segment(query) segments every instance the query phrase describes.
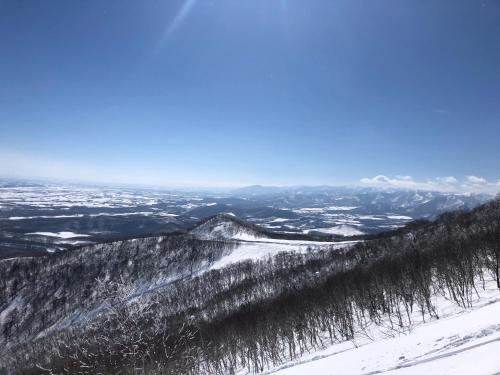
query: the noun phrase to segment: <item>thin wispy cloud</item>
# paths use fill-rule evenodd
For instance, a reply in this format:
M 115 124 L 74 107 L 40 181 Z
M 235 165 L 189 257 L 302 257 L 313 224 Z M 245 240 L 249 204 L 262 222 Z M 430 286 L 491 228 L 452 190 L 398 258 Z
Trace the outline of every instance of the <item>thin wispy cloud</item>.
M 461 180 L 453 176 L 438 177 L 422 181 L 415 180 L 410 176 L 400 176 L 390 177 L 383 175 L 378 175 L 373 177 L 364 177 L 360 181 L 362 185 L 383 188 L 394 188 L 401 189 L 424 190 L 450 192 L 473 193 L 477 193 L 496 194 L 500 193 L 500 181 L 493 182 L 481 177 L 470 175 L 465 177 Z
M 439 108 L 437 109 L 435 109 L 435 113 L 442 114 L 440 115 L 445 115 L 450 113 L 450 111 L 445 109 Z
M 173 35 L 186 19 L 192 10 L 198 0 L 186 0 L 176 15 L 171 22 L 167 26 L 164 32 L 156 46 L 154 52 L 155 54 L 159 52 L 168 39 Z
M 483 185 L 488 184 L 487 180 L 481 177 L 473 176 L 466 176 L 465 180 L 466 180 L 467 183 L 475 185 Z

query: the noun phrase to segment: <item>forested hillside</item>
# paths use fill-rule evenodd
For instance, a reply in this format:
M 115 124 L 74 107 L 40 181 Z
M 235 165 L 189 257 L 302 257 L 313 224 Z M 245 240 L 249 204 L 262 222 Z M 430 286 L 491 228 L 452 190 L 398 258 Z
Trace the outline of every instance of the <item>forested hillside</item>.
M 0 317 L 3 367 L 11 374 L 75 373 L 224 374 L 238 371 L 259 372 L 298 357 L 306 351 L 321 349 L 333 343 L 351 339 L 355 330 L 389 319 L 391 325 L 402 330 L 412 324 L 417 310 L 421 319 L 438 319 L 432 296 L 447 295 L 459 306 L 468 306 L 485 277 L 493 277 L 500 289 L 500 200 L 495 200 L 469 212 L 445 214 L 435 222 L 414 224 L 389 236 L 368 240 L 343 249 L 324 248 L 302 253 L 282 253 L 272 258 L 236 263 L 220 269 L 210 269 L 210 263 L 231 251 L 235 244 L 226 240 L 199 240 L 186 234 L 113 243 L 100 245 L 86 250 L 44 258 L 11 260 L 0 262 Z

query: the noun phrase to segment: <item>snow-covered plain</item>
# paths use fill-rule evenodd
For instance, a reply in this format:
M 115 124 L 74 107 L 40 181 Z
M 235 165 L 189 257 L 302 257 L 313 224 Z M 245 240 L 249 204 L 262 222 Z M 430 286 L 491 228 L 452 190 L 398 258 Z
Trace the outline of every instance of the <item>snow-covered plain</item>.
M 395 332 L 387 326 L 371 326 L 366 333 L 359 332 L 355 340 L 334 345 L 325 350 L 309 354 L 297 361 L 288 363 L 278 368 L 266 372 L 266 374 L 287 375 L 374 374 L 415 375 L 419 374 L 440 375 L 450 374 L 457 375 L 485 375 L 500 374 L 500 293 L 494 282 L 487 282 L 485 290 L 479 290 L 480 295 L 471 308 L 466 309 L 460 308 L 443 297 L 435 298 L 440 319 L 415 324 L 409 332 Z
M 85 234 L 80 234 L 68 231 L 62 231 L 60 232 L 38 232 L 26 233 L 29 235 L 36 235 L 50 237 L 55 237 L 65 239 L 73 238 L 78 237 L 89 237 L 89 235 Z
M 342 224 L 337 226 L 329 228 L 320 228 L 312 230 L 308 230 L 306 231 L 307 233 L 312 232 L 319 232 L 329 234 L 346 236 L 350 236 L 361 235 L 365 234 L 364 232 L 358 229 L 354 226 L 352 225 Z

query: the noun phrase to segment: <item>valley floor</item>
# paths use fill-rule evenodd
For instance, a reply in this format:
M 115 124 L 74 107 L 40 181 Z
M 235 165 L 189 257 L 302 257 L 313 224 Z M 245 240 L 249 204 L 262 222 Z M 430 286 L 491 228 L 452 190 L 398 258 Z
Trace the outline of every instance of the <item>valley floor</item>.
M 368 335 L 360 335 L 356 340 L 335 345 L 323 351 L 310 354 L 299 361 L 290 363 L 268 372 L 266 374 L 286 375 L 381 374 L 401 375 L 418 374 L 438 375 L 442 374 L 467 375 L 485 375 L 500 374 L 500 292 L 492 282 L 487 284 L 486 290 L 480 292 L 481 298 L 477 299 L 472 308 L 462 309 L 443 298 L 437 300 L 438 311 L 441 318 L 424 323 L 416 324 L 410 332 L 400 334 L 385 327 L 376 326 L 369 330 Z

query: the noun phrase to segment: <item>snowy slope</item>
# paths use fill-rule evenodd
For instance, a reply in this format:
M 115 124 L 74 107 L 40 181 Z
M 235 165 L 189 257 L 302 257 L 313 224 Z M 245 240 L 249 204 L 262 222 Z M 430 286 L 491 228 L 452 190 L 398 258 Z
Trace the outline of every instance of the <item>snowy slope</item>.
M 322 247 L 344 247 L 353 242 L 338 243 L 274 239 L 266 237 L 266 231 L 227 215 L 221 215 L 203 222 L 188 234 L 177 234 L 141 238 L 84 246 L 77 252 L 60 253 L 53 262 L 47 257 L 0 260 L 0 274 L 18 275 L 5 280 L 1 278 L 0 299 L 0 334 L 4 326 L 12 321 L 19 321 L 19 331 L 29 327 L 30 335 L 13 335 L 7 339 L 14 344 L 19 336 L 24 340 L 63 329 L 83 321 L 82 317 L 94 317 L 101 309 L 106 296 L 106 288 L 99 289 L 100 283 L 121 283 L 126 279 L 127 299 L 142 298 L 146 300 L 157 291 L 168 287 L 175 281 L 191 279 L 213 269 L 219 269 L 241 261 L 263 259 L 283 251 L 303 252 Z M 49 302 L 64 297 L 67 304 L 65 310 L 57 309 Z M 59 232 L 58 236 L 72 237 L 80 234 L 70 232 Z M 0 335 L 0 354 L 7 340 Z M 43 302 L 43 311 L 29 308 Z M 43 320 L 36 319 L 42 312 L 47 317 Z M 22 277 L 30 272 L 32 278 Z M 19 315 L 17 311 L 27 311 Z
M 337 249 L 352 245 L 358 241 L 326 242 L 305 241 L 291 240 L 270 240 L 246 241 L 239 241 L 231 253 L 223 257 L 212 265 L 210 269 L 219 269 L 227 266 L 233 263 L 249 260 L 254 260 L 252 261 L 274 256 L 281 252 L 296 252 L 303 253 L 316 250 L 323 248 L 330 248 Z
M 315 374 L 319 375 L 336 374 L 375 374 L 384 373 L 397 375 L 418 374 L 490 375 L 500 373 L 500 293 L 492 281 L 484 291 L 479 291 L 481 296 L 471 309 L 461 309 L 441 297 L 437 302 L 441 319 L 415 325 L 410 333 L 399 334 L 378 326 L 371 327 L 367 335 L 359 333 L 355 341 L 337 344 L 323 351 L 311 354 L 294 363 L 290 363 L 268 372 L 278 375 L 292 375 Z
M 214 263 L 210 269 L 219 269 L 234 263 L 247 260 L 256 260 L 266 258 L 277 254 L 286 251 L 300 252 L 301 253 L 316 249 L 332 247 L 339 248 L 347 246 L 357 241 L 331 242 L 295 240 L 280 239 L 270 238 L 270 234 L 258 227 L 238 219 L 230 215 L 217 215 L 206 220 L 195 227 L 189 232 L 199 239 L 208 240 L 229 240 L 234 241 L 236 245 L 232 251 Z

